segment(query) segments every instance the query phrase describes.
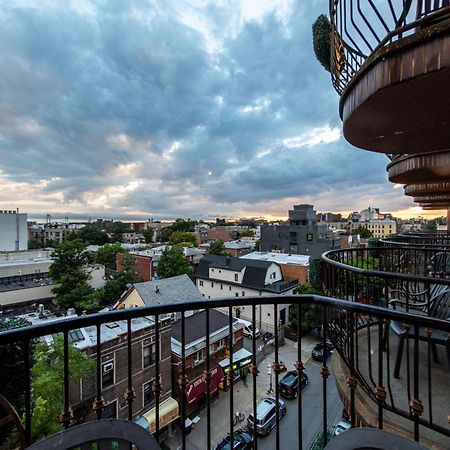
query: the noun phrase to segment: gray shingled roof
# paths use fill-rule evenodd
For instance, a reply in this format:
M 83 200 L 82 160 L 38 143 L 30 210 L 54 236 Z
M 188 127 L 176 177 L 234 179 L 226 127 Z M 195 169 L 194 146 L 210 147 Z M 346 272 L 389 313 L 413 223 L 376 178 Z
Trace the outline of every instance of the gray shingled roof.
M 245 266 L 246 268 L 241 286 L 261 290 L 265 288 L 265 279 L 268 268 L 274 263 L 270 261 L 266 261 L 213 255 L 205 255 L 200 261 L 196 273 L 196 277 L 207 279 L 214 279 L 209 277 L 209 267 L 221 269 L 226 269 L 234 271 L 241 271 Z
M 146 306 L 154 306 L 167 304 L 182 303 L 194 301 L 200 301 L 204 299 L 195 285 L 187 275 L 184 274 L 179 276 L 158 280 L 148 282 L 136 283 L 133 285 L 144 302 Z

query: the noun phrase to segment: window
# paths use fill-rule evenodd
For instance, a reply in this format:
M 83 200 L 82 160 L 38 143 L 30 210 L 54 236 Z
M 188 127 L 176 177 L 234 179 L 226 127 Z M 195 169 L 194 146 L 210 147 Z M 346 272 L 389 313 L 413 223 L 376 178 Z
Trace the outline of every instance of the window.
M 307 239 L 307 241 L 313 241 L 313 234 L 311 233 L 307 233 L 306 237 Z
M 229 291 L 233 290 L 232 289 L 230 285 L 229 287 Z
M 144 407 L 148 405 L 152 402 L 154 398 L 153 385 L 154 381 L 153 380 L 144 384 L 143 385 L 143 405 Z
M 194 366 L 198 365 L 199 364 L 203 361 L 203 349 L 194 353 Z
M 234 277 L 234 281 L 237 282 L 238 280 L 238 274 L 235 274 Z
M 203 280 L 199 280 L 199 285 L 202 286 L 203 286 Z
M 239 297 L 239 293 L 237 291 L 235 294 L 235 297 Z
M 114 362 L 113 360 L 102 364 L 102 387 L 103 389 L 110 386 L 114 384 Z
M 276 272 L 272 272 L 271 277 L 269 277 L 275 279 L 276 277 Z
M 245 291 L 242 291 L 242 297 L 246 296 L 245 295 Z
M 106 406 L 105 407 L 102 413 L 102 419 L 113 419 L 117 418 L 117 400 L 110 403 Z
M 143 368 L 146 368 L 150 366 L 155 363 L 156 357 L 156 346 L 155 342 L 150 344 L 143 347 Z
M 220 284 L 220 289 L 223 290 L 223 284 Z
M 211 287 L 214 287 L 214 283 L 212 281 L 211 283 Z
M 209 353 L 212 354 L 215 352 L 215 344 L 210 344 L 209 349 Z

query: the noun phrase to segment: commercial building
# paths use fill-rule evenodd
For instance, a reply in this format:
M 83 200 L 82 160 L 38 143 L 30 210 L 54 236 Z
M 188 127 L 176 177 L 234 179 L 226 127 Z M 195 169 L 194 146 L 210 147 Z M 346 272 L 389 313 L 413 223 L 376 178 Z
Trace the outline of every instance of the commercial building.
M 294 209 L 289 211 L 289 223 L 282 225 L 261 225 L 261 251 L 273 252 L 276 251 L 284 253 L 318 256 L 324 252 L 332 249 L 339 248 L 339 240 L 327 237 L 327 225 L 317 225 L 317 217 L 312 205 L 302 204 L 304 205 L 294 205 Z
M 8 210 L 0 210 L 0 252 L 6 252 L 28 250 L 27 214 L 23 213 L 19 213 L 19 210 L 14 211 Z

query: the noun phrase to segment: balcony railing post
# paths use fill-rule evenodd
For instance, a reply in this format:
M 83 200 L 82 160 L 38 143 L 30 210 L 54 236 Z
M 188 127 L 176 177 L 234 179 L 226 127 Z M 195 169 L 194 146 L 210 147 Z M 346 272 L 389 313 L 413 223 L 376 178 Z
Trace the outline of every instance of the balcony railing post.
M 252 353 L 253 351 L 251 372 L 253 379 L 253 390 L 252 405 L 254 422 L 253 431 L 253 440 L 254 438 L 253 446 L 254 450 L 257 450 L 258 446 L 257 435 L 256 421 L 257 413 L 257 377 L 259 372 L 257 366 L 256 327 L 256 306 L 254 303 L 252 306 Z
M 323 387 L 322 391 L 323 401 L 323 428 L 324 444 L 324 448 L 327 444 L 328 440 L 327 432 L 328 430 L 327 419 L 327 379 L 329 376 L 329 372 L 328 368 L 326 364 L 327 348 L 326 346 L 327 342 L 327 308 L 323 305 L 322 316 L 322 322 L 323 334 L 322 338 L 323 350 L 323 361 L 321 370 L 321 374 L 323 381 Z
M 230 422 L 229 426 L 230 432 L 230 448 L 233 449 L 234 447 L 234 397 L 234 382 L 235 372 L 233 366 L 234 363 L 233 358 L 233 343 L 234 339 L 233 328 L 233 307 L 229 306 L 228 310 L 229 320 L 229 334 L 228 338 L 229 344 L 229 370 L 228 374 L 229 380 L 229 393 L 230 397 L 229 402 L 229 416 Z
M 128 406 L 128 420 L 133 420 L 133 401 L 136 396 L 135 393 L 132 382 L 132 330 L 131 321 L 130 317 L 127 321 L 127 389 L 124 396 Z
M 211 411 L 210 407 L 211 397 L 211 379 L 210 354 L 210 310 L 206 309 L 205 331 L 206 341 L 206 380 L 207 390 L 206 394 L 207 398 L 207 425 L 206 446 L 207 450 L 210 450 L 211 446 Z
M 24 402 L 25 400 L 25 440 L 28 446 L 31 444 L 31 439 L 32 435 L 31 430 L 31 417 L 32 413 L 31 408 L 31 380 L 30 357 L 30 339 L 23 340 L 24 358 L 25 382 Z
M 159 442 L 160 430 L 160 413 L 159 408 L 160 402 L 161 388 L 160 365 L 161 356 L 160 353 L 160 318 L 158 314 L 155 314 L 155 338 L 156 343 L 155 356 L 156 361 L 155 368 L 156 372 L 153 387 L 155 398 L 155 438 L 157 442 Z
M 64 428 L 68 428 L 70 424 L 72 417 L 69 402 L 69 351 L 68 330 L 63 331 L 63 352 L 64 390 L 64 408 L 62 413 L 60 417 L 60 422 L 63 424 Z
M 297 310 L 297 361 L 295 367 L 298 376 L 297 395 L 297 418 L 298 440 L 298 450 L 303 450 L 303 433 L 302 424 L 303 423 L 302 416 L 302 383 L 301 381 L 304 368 L 302 360 L 301 350 L 302 344 L 302 304 L 299 303 Z
M 97 335 L 96 344 L 96 397 L 95 401 L 93 405 L 93 410 L 95 411 L 97 420 L 101 419 L 104 406 L 104 400 L 102 396 L 102 373 L 101 350 L 101 325 L 99 322 L 96 326 Z

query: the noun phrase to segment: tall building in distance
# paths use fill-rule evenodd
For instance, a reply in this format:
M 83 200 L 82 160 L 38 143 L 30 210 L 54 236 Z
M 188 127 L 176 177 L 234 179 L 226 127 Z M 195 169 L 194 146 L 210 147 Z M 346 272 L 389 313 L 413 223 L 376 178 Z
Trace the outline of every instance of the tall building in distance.
M 265 225 L 261 226 L 261 250 L 266 252 L 275 251 L 292 254 L 300 254 L 314 256 L 319 256 L 324 252 L 335 248 L 339 248 L 339 240 L 334 238 L 327 237 L 327 225 L 318 225 L 316 212 L 311 204 L 301 204 L 299 205 L 294 205 L 294 209 L 289 211 L 289 221 L 287 224 L 273 225 Z
M 27 213 L 19 213 L 18 208 L 16 211 L 12 210 L 0 210 L 0 252 L 19 251 L 28 250 L 27 218 Z

